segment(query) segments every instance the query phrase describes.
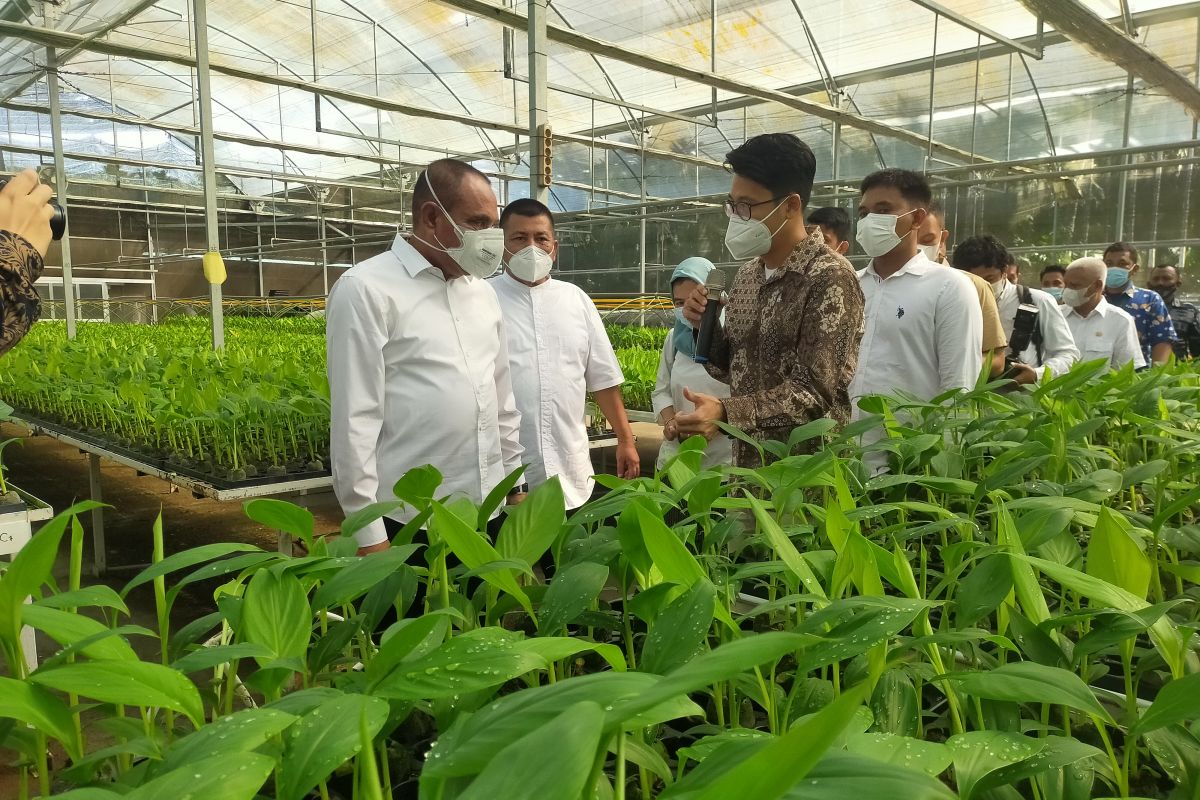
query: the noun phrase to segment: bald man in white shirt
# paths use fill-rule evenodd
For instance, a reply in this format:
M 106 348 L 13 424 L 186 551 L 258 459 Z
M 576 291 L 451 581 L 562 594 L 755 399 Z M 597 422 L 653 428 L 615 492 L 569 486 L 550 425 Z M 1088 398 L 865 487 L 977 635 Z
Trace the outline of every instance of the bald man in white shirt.
M 620 391 L 624 378 L 596 306 L 581 288 L 550 276 L 557 250 L 552 212 L 539 201 L 526 198 L 509 203 L 500 216 L 505 237 L 504 272 L 490 281 L 497 294 L 505 323 L 514 393 L 521 416 L 520 438 L 526 465 L 525 476 L 531 490 L 555 475 L 559 478 L 567 510 L 577 508 L 589 500 L 594 488 L 591 454 L 584 418 L 587 393 L 591 393 L 617 436 L 617 473 L 628 480 L 640 475 L 640 460 Z
M 1146 362 L 1137 335 L 1136 322 L 1130 314 L 1106 301 L 1104 297 L 1104 288 L 1107 266 L 1103 260 L 1095 257 L 1078 259 L 1067 266 L 1062 300 L 1064 304 L 1059 307 L 1070 328 L 1083 362 L 1106 359 L 1110 369 L 1119 369 L 1132 362 L 1137 369 L 1145 368 Z
M 347 516 L 380 501 L 393 500 L 393 486 L 408 470 L 430 464 L 444 476 L 436 496 L 458 495 L 479 503 L 505 478 L 521 467 L 520 420 L 513 395 L 505 333 L 495 292 L 485 279 L 499 267 L 503 246 L 495 195 L 486 176 L 466 163 L 447 159 L 433 162 L 418 179 L 413 192 L 413 234 L 409 237 L 397 236 L 390 250 L 351 268 L 337 280 L 327 302 L 327 355 L 331 400 L 331 458 L 335 493 Z M 356 532 L 360 555 L 388 549 L 388 538 L 417 515 L 416 509 L 404 507 Z M 508 499 L 519 503 L 519 492 Z

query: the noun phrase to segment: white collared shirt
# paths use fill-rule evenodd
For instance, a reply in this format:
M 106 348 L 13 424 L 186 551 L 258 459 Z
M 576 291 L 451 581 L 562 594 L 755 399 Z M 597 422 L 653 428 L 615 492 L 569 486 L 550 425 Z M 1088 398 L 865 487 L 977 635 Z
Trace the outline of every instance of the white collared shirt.
M 849 388 L 853 419 L 864 416 L 856 403 L 864 396 L 873 394 L 894 395 L 898 390 L 926 401 L 952 389 L 973 389 L 982 369 L 982 315 L 978 295 L 970 280 L 955 270 L 937 266 L 920 251 L 898 271 L 884 279 L 875 272 L 872 264 L 857 273 L 865 302 L 865 330 L 860 346 L 857 369 Z
M 1132 316 L 1123 310 L 1111 305 L 1102 296 L 1099 303 L 1088 316 L 1082 316 L 1073 308 L 1065 305 L 1059 307 L 1070 329 L 1081 354 L 1080 360 L 1084 362 L 1107 358 L 1110 368 L 1117 369 L 1132 361 L 1136 368 L 1146 367 L 1146 363 L 1137 336 L 1136 324 Z
M 1047 367 L 1052 378 L 1066 373 L 1079 359 L 1079 353 L 1070 328 L 1059 309 L 1057 301 L 1050 294 L 1035 288 L 1027 287 L 1038 310 L 1037 324 L 1042 334 L 1042 360 L 1038 360 L 1036 347 L 1031 344 L 1021 355 L 1022 362 L 1036 368 L 1040 382 Z M 1015 318 L 1020 302 L 1020 289 L 1015 285 L 1005 280 L 1005 285 L 997 302 L 1002 324 L 1006 337 L 1011 341 Z
M 704 365 L 676 349 L 672 328 L 666 337 L 658 369 L 655 389 L 652 395 L 652 409 L 657 418 L 666 407 L 673 407 L 676 414 L 694 411 L 694 404 L 684 397 L 684 388 L 689 389 L 694 393 L 703 393 L 722 399 L 730 398 L 730 386 L 711 377 Z M 707 444 L 702 464 L 707 468 L 733 463 L 733 452 L 732 441 L 726 434 L 719 434 Z M 655 467 L 661 469 L 667 461 L 678 453 L 680 442 L 663 440 Z
M 467 276 L 448 280 L 399 235 L 390 250 L 349 269 L 336 282 L 327 301 L 327 354 L 331 401 L 331 455 L 334 489 L 344 512 L 349 515 L 375 502 L 394 499 L 393 486 L 410 469 L 430 463 L 444 476 L 436 496 L 460 494 L 477 503 L 521 464 L 520 421 L 511 386 L 505 333 L 495 292 L 486 281 Z M 360 546 L 386 541 L 383 521 L 379 520 L 356 534 Z M 414 517 L 415 511 L 406 508 L 389 515 L 401 523 Z
M 520 435 L 526 467 L 525 477 L 531 488 L 545 482 L 550 476 L 559 475 L 567 509 L 577 508 L 589 499 L 595 484 L 585 420 L 586 394 L 622 385 L 624 378 L 596 307 L 581 288 L 552 278 L 534 287 L 524 285 L 505 272 L 489 281 L 496 292 L 505 325 L 514 393 L 521 416 Z

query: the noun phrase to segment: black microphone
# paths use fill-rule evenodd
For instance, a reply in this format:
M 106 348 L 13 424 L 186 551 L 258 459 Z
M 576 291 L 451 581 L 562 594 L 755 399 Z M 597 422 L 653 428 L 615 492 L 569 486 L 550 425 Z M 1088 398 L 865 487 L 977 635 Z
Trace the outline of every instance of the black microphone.
M 722 307 L 720 299 L 724 289 L 724 275 L 718 270 L 714 269 L 710 273 L 705 284 L 708 294 L 708 302 L 702 315 L 696 341 L 694 360 L 698 363 L 708 363 L 714 332 L 718 326 Z

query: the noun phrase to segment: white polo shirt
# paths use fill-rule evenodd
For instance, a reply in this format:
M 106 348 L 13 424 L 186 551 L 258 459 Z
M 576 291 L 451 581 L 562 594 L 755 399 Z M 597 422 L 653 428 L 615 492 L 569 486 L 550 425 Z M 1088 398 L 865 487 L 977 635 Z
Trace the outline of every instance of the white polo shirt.
M 937 266 L 920 251 L 899 270 L 883 279 L 874 271 L 873 262 L 857 274 L 865 302 L 865 330 L 860 346 L 857 369 L 849 388 L 853 419 L 864 416 L 857 404 L 860 398 L 873 394 L 894 395 L 898 390 L 927 401 L 948 390 L 973 388 L 982 369 L 982 315 L 978 295 L 970 280 L 956 270 Z
M 1070 328 L 1076 344 L 1081 353 L 1080 360 L 1085 362 L 1107 357 L 1110 369 L 1118 369 L 1132 361 L 1136 368 L 1146 367 L 1146 363 L 1137 335 L 1136 322 L 1127 312 L 1110 304 L 1102 297 L 1098 305 L 1085 317 L 1069 306 L 1059 306 L 1061 312 Z
M 478 503 L 521 464 L 520 421 L 511 386 L 505 333 L 495 292 L 486 281 L 467 276 L 449 281 L 399 235 L 390 250 L 351 268 L 336 281 L 327 301 L 327 355 L 331 402 L 331 455 L 334 489 L 344 512 L 349 515 L 375 502 L 394 499 L 393 486 L 409 469 L 429 464 L 437 468 L 444 478 L 436 496 L 461 494 Z M 382 519 L 357 532 L 361 547 L 387 540 Z M 416 512 L 407 508 L 388 516 L 404 523 Z
M 595 484 L 585 421 L 586 393 L 620 386 L 625 380 L 595 305 L 580 287 L 552 278 L 532 288 L 518 281 L 506 272 L 488 281 L 495 290 L 504 319 L 514 393 L 521 416 L 520 440 L 524 450 L 525 477 L 531 488 L 541 484 L 551 476 L 559 475 L 567 509 L 577 508 L 589 499 Z

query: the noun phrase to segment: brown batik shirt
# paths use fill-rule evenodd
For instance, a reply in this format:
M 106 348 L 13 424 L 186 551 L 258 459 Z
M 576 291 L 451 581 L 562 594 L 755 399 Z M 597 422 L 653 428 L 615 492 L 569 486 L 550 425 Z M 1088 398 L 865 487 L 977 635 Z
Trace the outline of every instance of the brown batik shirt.
M 12 348 L 28 331 L 39 316 L 40 302 L 34 283 L 41 275 L 44 265 L 43 258 L 31 243 L 21 236 L 8 231 L 0 231 L 0 356 Z
M 864 301 L 855 270 L 846 259 L 827 248 L 818 231 L 799 243 L 779 270 L 767 281 L 762 260 L 758 257 L 741 266 L 730 288 L 724 328 L 715 333 L 707 370 L 718 380 L 730 384 L 731 395 L 724 403 L 728 423 L 755 438 L 787 440 L 794 428 L 825 415 L 844 425 L 850 418 L 848 387 L 856 367 L 860 340 L 864 330 Z M 735 440 L 735 464 L 754 467 L 758 457 L 753 448 Z

